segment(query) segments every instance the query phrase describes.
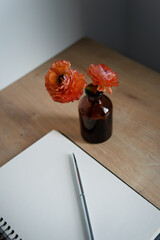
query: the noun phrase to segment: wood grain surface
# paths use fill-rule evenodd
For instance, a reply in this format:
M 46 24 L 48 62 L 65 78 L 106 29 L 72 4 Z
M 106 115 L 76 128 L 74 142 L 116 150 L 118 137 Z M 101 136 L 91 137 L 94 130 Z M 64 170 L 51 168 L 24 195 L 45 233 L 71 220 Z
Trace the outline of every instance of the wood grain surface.
M 0 92 L 0 166 L 1 166 L 53 129 L 61 131 L 81 147 L 88 152 L 128 184 L 159 208 L 160 208 L 160 103 L 159 99 L 160 93 L 160 74 L 109 49 L 89 39 L 83 39 L 70 47 L 25 76 Z M 45 88 L 44 81 L 45 75 L 53 62 L 62 59 L 69 60 L 72 64 L 72 68 L 84 73 L 91 63 L 96 64 L 103 63 L 109 66 L 118 74 L 119 78 L 120 86 L 113 89 L 113 94 L 109 96 L 113 104 L 113 136 L 107 141 L 100 144 L 89 144 L 84 141 L 80 134 L 78 111 L 78 100 L 73 103 L 64 104 L 53 102 Z M 86 81 L 90 82 L 88 76 Z

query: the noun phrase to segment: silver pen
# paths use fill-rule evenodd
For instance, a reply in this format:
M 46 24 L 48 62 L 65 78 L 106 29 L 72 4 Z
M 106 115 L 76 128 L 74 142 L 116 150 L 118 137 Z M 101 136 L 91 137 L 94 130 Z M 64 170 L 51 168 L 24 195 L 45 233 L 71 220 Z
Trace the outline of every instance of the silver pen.
M 74 168 L 77 181 L 80 197 L 82 205 L 82 206 L 84 213 L 85 220 L 87 228 L 89 240 L 94 240 L 94 238 L 91 224 L 89 216 L 89 214 L 86 201 L 84 192 L 81 179 L 80 174 L 78 167 L 78 166 L 75 155 L 76 154 L 72 153 L 73 164 Z

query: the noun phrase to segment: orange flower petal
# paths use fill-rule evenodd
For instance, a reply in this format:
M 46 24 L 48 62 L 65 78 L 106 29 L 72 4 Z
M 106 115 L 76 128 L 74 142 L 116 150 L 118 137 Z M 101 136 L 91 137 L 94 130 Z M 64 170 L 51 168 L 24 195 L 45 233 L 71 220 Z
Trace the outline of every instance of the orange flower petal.
M 105 89 L 111 94 L 112 92 L 111 87 L 115 87 L 119 85 L 118 78 L 117 74 L 114 72 L 107 66 L 103 64 L 95 65 L 93 64 L 92 63 L 87 71 L 88 76 L 92 79 L 94 85 L 98 85 L 98 90 L 100 91 L 104 91 Z
M 68 61 L 62 60 L 63 61 L 58 61 L 52 64 L 52 65 L 45 77 L 45 84 L 46 88 L 53 100 L 58 102 L 65 103 L 70 102 L 76 100 L 78 100 L 82 94 L 84 89 L 86 85 L 85 79 L 85 75 L 81 74 L 77 71 L 73 71 L 70 67 L 71 65 Z
M 53 63 L 51 68 L 53 68 L 53 69 L 58 75 L 62 75 L 63 74 L 69 70 L 70 70 L 71 65 L 69 61 L 63 60 L 59 60 L 61 61 L 57 61 Z

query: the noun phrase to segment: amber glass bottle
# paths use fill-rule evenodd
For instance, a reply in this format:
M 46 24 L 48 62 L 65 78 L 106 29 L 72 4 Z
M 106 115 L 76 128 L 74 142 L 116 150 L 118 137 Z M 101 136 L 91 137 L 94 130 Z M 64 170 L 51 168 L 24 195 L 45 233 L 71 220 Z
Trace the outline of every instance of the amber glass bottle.
M 92 143 L 100 143 L 105 141 L 111 137 L 112 133 L 112 103 L 110 99 L 105 95 L 101 92 L 97 91 L 97 86 L 92 84 L 90 84 L 85 88 L 86 95 L 80 100 L 79 105 L 79 114 L 81 133 L 82 136 L 87 142 Z

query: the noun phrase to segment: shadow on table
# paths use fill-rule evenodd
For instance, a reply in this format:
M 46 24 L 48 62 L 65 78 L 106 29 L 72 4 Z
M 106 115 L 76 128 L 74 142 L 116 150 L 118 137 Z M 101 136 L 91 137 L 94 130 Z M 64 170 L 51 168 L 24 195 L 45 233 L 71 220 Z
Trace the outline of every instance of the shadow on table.
M 59 131 L 65 135 L 72 140 L 77 142 L 84 142 L 84 141 L 81 136 L 80 131 L 80 126 L 78 117 L 64 116 L 54 115 L 56 116 L 38 116 L 37 121 L 40 128 L 44 128 L 44 129 L 46 133 L 52 130 L 56 130 Z

